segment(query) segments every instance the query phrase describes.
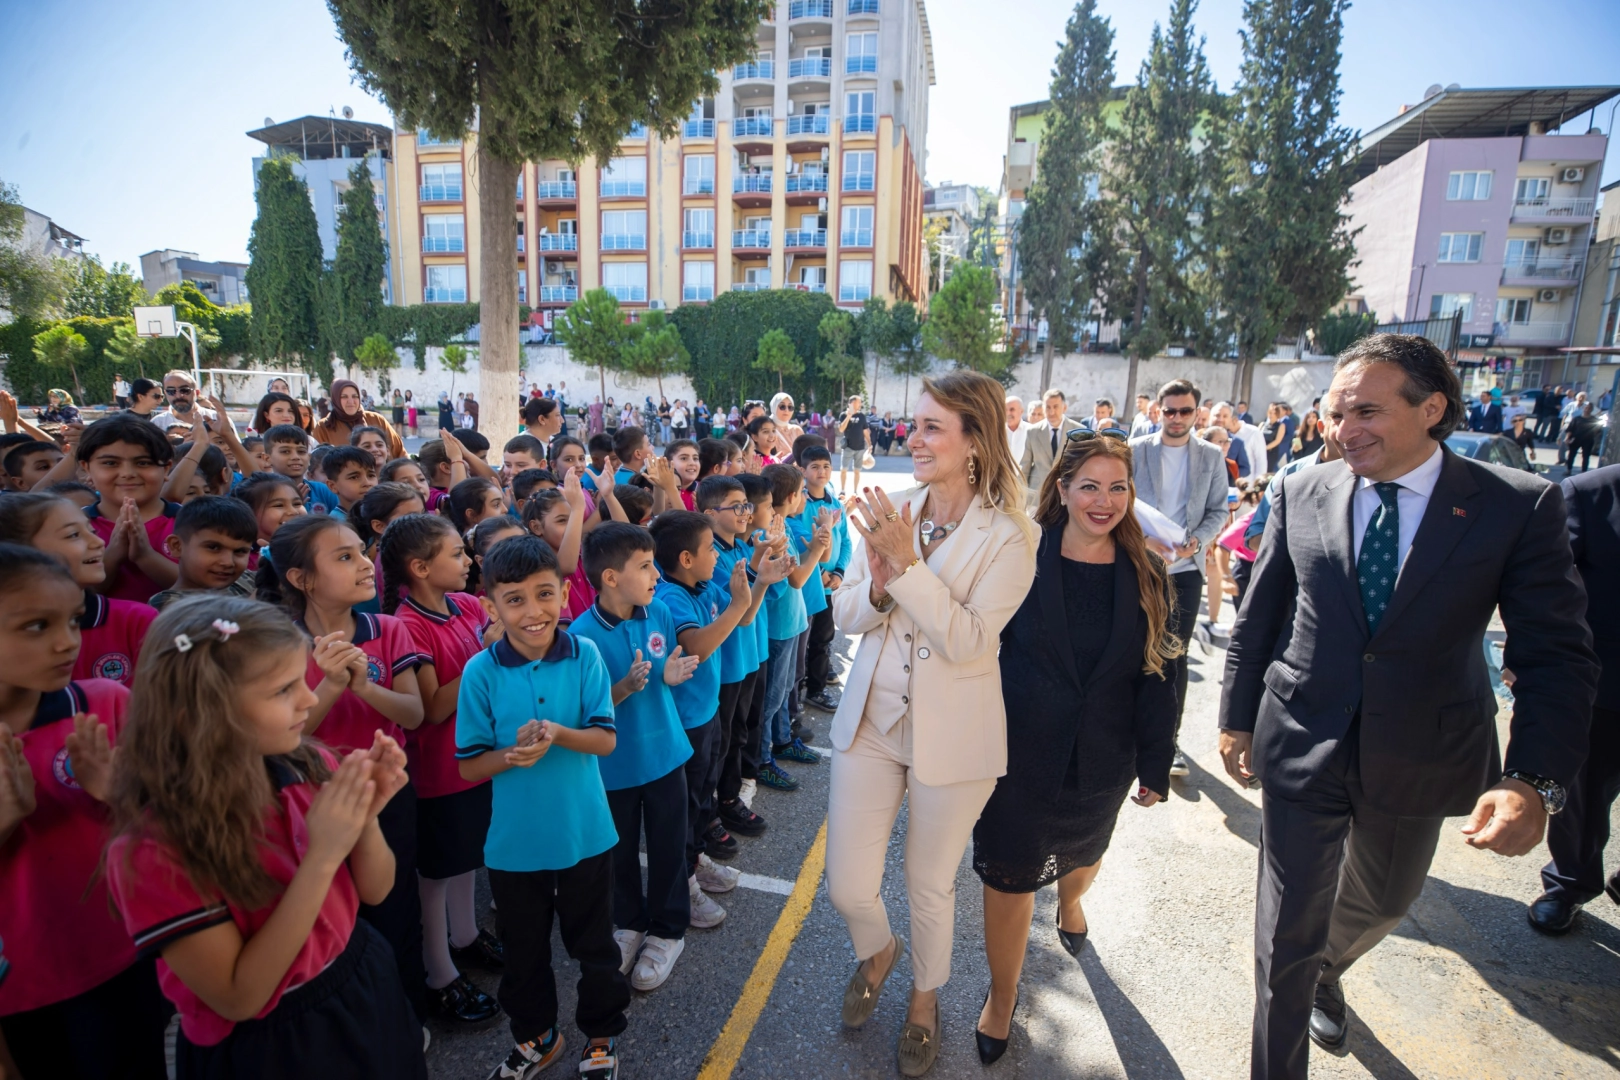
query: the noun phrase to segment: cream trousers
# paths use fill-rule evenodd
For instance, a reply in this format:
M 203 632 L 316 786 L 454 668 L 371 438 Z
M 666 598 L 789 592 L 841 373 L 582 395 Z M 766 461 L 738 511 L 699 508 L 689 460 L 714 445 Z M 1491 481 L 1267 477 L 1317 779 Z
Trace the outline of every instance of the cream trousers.
M 915 987 L 920 990 L 934 990 L 949 979 L 954 928 L 955 882 L 974 825 L 996 784 L 994 778 L 930 787 L 912 774 L 912 727 L 909 715 L 894 724 L 885 735 L 864 717 L 849 749 L 833 753 L 829 807 L 826 875 L 830 900 L 848 925 L 857 958 L 864 960 L 888 946 L 892 934 L 881 890 L 889 841 L 903 796 L 910 796 L 904 866 L 911 921 L 910 939 Z

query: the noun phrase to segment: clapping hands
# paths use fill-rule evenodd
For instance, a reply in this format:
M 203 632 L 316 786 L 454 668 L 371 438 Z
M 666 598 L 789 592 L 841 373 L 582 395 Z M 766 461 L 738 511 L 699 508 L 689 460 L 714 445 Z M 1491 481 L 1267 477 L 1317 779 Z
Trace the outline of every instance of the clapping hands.
M 520 768 L 529 768 L 545 756 L 553 744 L 552 726 L 549 721 L 531 719 L 518 729 L 515 746 L 503 756 L 509 766 Z
M 663 671 L 663 682 L 669 686 L 677 686 L 691 679 L 701 662 L 698 656 L 684 654 L 681 646 L 677 644 L 671 652 L 665 663 Z

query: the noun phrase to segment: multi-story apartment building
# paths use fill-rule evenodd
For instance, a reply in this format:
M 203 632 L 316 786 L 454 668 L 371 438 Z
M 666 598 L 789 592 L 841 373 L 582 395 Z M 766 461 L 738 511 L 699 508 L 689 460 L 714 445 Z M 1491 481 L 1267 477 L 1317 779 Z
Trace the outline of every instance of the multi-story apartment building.
M 631 310 L 709 301 L 723 291 L 792 288 L 829 293 L 838 304 L 858 305 L 870 296 L 923 301 L 928 270 L 922 239 L 922 181 L 933 57 L 923 0 L 783 0 L 759 27 L 755 59 L 722 73 L 717 96 L 697 102 L 673 139 L 633 130 L 610 161 L 526 163 L 513 197 L 521 302 L 535 308 L 543 325 L 590 287 L 607 287 Z M 458 141 L 438 141 L 419 131 L 394 134 L 399 211 L 392 234 L 395 294 L 402 303 L 478 300 L 480 211 L 471 187 L 475 132 Z
M 925 186 L 923 194 L 923 212 L 926 233 L 933 233 L 930 242 L 936 249 L 928 254 L 940 265 L 940 281 L 948 279 L 952 263 L 964 257 L 968 249 L 971 232 L 982 214 L 979 191 L 971 185 L 948 182 Z
M 1346 210 L 1358 234 L 1351 303 L 1387 322 L 1461 315 L 1459 363 L 1484 365 L 1507 387 L 1536 384 L 1560 374 L 1593 237 L 1595 202 L 1609 138 L 1590 123 L 1597 106 L 1620 94 L 1620 87 L 1465 89 L 1432 87 L 1424 100 L 1363 137 L 1358 150 L 1358 173 Z
M 161 249 L 143 254 L 140 259 L 143 287 L 152 294 L 169 285 L 190 282 L 214 303 L 223 306 L 245 303 L 249 299 L 245 280 L 248 263 L 203 260 L 197 253 L 172 249 Z

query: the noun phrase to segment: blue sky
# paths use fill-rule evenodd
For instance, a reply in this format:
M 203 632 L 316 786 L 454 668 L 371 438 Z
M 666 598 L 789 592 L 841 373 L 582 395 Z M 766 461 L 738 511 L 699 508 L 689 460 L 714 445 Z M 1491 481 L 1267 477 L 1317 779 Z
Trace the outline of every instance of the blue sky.
M 111 0 L 3 1 L 0 10 L 0 177 L 20 187 L 23 201 L 81 235 L 107 261 L 137 262 L 141 253 L 166 246 L 196 251 L 206 258 L 244 260 L 253 211 L 250 159 L 260 145 L 244 135 L 270 117 L 278 121 L 350 106 L 358 119 L 389 122 L 386 110 L 352 83 L 329 13 L 321 0 L 196 5 L 164 0 L 133 4 Z M 1345 17 L 1343 122 L 1363 130 L 1377 126 L 1436 82 L 1467 87 L 1620 83 L 1620 19 L 1614 0 L 1358 0 Z M 932 89 L 927 178 L 997 185 L 1009 105 L 1045 98 L 1050 66 L 1073 0 L 928 0 L 938 82 Z M 1224 90 L 1236 80 L 1240 61 L 1241 0 L 1204 0 L 1197 17 L 1214 76 Z M 1100 9 L 1113 20 L 1121 81 L 1132 78 L 1169 1 L 1101 0 Z M 1611 148 L 1605 181 L 1620 175 L 1620 156 Z M 1608 130 L 1607 106 L 1596 123 Z

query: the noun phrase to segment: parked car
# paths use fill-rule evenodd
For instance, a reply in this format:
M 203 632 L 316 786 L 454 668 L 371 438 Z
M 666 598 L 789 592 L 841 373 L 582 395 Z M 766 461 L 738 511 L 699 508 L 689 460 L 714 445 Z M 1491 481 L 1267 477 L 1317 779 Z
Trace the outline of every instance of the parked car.
M 1446 444 L 1454 452 L 1461 456 L 1505 467 L 1526 471 L 1535 471 L 1523 450 L 1507 436 L 1464 431 L 1457 431 L 1446 438 Z

